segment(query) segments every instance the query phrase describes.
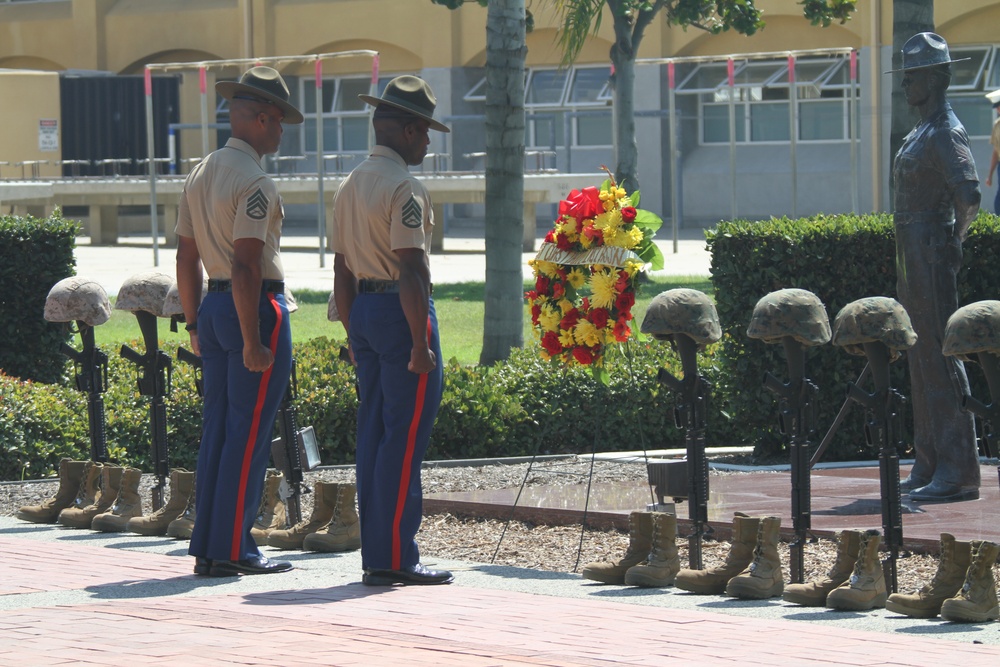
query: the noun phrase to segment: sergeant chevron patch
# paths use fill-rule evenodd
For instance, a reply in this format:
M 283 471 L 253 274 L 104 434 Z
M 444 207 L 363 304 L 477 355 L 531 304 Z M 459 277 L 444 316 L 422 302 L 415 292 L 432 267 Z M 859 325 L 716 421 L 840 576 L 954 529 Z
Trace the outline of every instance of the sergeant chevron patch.
M 421 204 L 416 200 L 415 196 L 412 195 L 402 209 L 402 223 L 405 227 L 414 229 L 421 227 L 423 221 L 422 208 Z
M 263 220 L 266 216 L 269 204 L 269 200 L 260 187 L 247 199 L 246 208 L 246 213 L 249 218 L 256 220 Z

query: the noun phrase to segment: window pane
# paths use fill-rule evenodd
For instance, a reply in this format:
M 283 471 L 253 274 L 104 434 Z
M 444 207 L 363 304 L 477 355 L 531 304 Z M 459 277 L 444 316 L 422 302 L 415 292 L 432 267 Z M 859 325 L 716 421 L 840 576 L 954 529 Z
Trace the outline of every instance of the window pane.
M 948 98 L 953 110 L 965 127 L 969 136 L 976 136 L 989 137 L 992 127 L 992 122 L 995 115 L 989 103 L 981 94 L 977 93 L 970 95 L 952 95 Z
M 772 62 L 755 62 L 746 64 L 735 73 L 735 86 L 759 86 L 775 78 L 776 83 L 771 85 L 787 85 L 787 64 L 783 62 L 779 64 Z
M 612 133 L 612 115 L 608 113 L 595 113 L 576 117 L 576 145 L 583 146 L 609 146 L 613 144 Z
M 325 117 L 323 121 L 323 127 L 324 135 L 323 139 L 324 149 L 324 153 L 339 150 L 338 119 L 334 117 Z
M 358 98 L 358 94 L 369 94 L 370 79 L 366 78 L 352 78 L 341 80 L 339 94 L 337 95 L 335 111 L 365 111 L 369 108 L 363 101 Z
M 343 149 L 346 151 L 363 151 L 368 149 L 368 135 L 369 119 L 365 116 L 363 117 L 345 117 L 341 119 L 343 131 Z
M 467 92 L 463 99 L 466 101 L 485 101 L 486 81 L 485 77 L 483 77 Z
M 525 97 L 525 103 L 529 105 L 557 105 L 561 104 L 569 72 L 565 70 L 534 70 L 531 75 Z
M 797 83 L 801 85 L 815 82 L 825 80 L 825 76 L 834 64 L 840 61 L 826 60 L 797 60 L 795 66 L 795 79 Z
M 703 142 L 708 143 L 729 143 L 729 105 L 707 104 L 702 106 L 703 120 Z M 745 142 L 745 105 L 738 104 L 734 107 L 736 130 L 736 142 Z
M 844 115 L 847 107 L 844 103 L 837 101 L 820 101 L 816 102 L 806 102 L 799 105 L 799 138 L 804 141 L 819 140 L 839 140 L 844 139 Z
M 788 103 L 772 103 L 768 104 L 751 104 L 751 141 L 789 141 L 789 128 Z
M 526 119 L 527 123 L 528 145 L 538 148 L 549 147 L 559 147 L 565 144 L 564 135 L 563 114 L 558 112 L 548 112 L 540 114 L 529 114 Z
M 959 47 L 950 50 L 952 60 L 970 59 L 951 63 L 952 73 L 952 81 L 949 87 L 954 89 L 967 88 L 975 88 L 979 82 L 980 75 L 989 52 L 988 47 L 964 48 Z
M 304 82 L 303 89 L 303 101 L 301 107 L 299 107 L 303 114 L 314 114 L 316 111 L 316 90 L 315 85 L 313 85 L 308 82 Z
M 600 103 L 599 96 L 608 81 L 609 75 L 608 69 L 604 67 L 597 68 L 581 68 L 576 70 L 570 92 L 569 104 L 577 104 Z
M 727 63 L 707 63 L 698 65 L 692 73 L 678 85 L 677 90 L 690 92 L 703 91 L 711 91 L 718 87 L 726 84 L 728 80 L 727 73 Z

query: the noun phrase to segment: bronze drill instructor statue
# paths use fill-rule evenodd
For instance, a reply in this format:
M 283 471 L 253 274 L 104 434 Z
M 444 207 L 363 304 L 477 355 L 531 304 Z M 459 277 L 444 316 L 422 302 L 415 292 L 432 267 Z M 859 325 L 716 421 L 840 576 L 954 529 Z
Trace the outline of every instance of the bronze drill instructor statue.
M 902 86 L 908 103 L 921 118 L 904 140 L 894 162 L 894 221 L 896 240 L 897 297 L 907 311 L 919 339 L 908 355 L 914 423 L 915 465 L 900 487 L 912 500 L 945 502 L 979 498 L 980 473 L 972 414 L 961 410 L 962 396 L 970 392 L 963 363 L 941 353 L 946 319 L 957 309 L 956 276 L 962 261 L 962 244 L 979 209 L 981 196 L 978 178 L 966 131 L 944 96 L 951 80 L 951 59 L 946 41 L 937 34 L 926 32 L 915 35 L 904 44 L 902 55 Z

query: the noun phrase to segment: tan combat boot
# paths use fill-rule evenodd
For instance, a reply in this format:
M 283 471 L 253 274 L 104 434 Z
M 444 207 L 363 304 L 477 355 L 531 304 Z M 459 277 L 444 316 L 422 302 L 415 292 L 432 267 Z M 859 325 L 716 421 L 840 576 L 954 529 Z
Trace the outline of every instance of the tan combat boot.
M 676 576 L 680 569 L 680 564 L 676 542 L 676 515 L 656 511 L 653 515 L 653 529 L 650 553 L 644 561 L 628 569 L 625 574 L 625 584 L 630 586 L 661 587 L 672 585 Z
M 887 590 L 879 554 L 881 535 L 878 530 L 870 529 L 862 535 L 858 558 L 851 577 L 827 595 L 826 608 L 851 611 L 862 611 L 884 607 L 887 599 Z
M 257 515 L 254 525 L 251 529 L 251 534 L 257 544 L 266 544 L 268 535 L 272 530 L 285 529 L 287 526 L 286 509 L 280 497 L 280 487 L 284 477 L 280 471 L 268 470 L 265 481 L 265 485 Z
M 126 467 L 122 474 L 117 495 L 109 511 L 96 515 L 93 519 L 90 527 L 94 530 L 105 532 L 120 532 L 125 531 L 129 519 L 142 516 L 142 503 L 139 494 L 139 487 L 141 479 L 141 472 L 138 468 Z
M 304 540 L 307 535 L 317 532 L 327 526 L 333 518 L 338 498 L 339 483 L 331 483 L 317 482 L 314 487 L 313 494 L 314 504 L 312 514 L 309 520 L 300 522 L 288 529 L 270 531 L 267 537 L 267 544 L 278 549 L 302 549 Z
M 197 476 L 195 471 L 195 477 L 192 483 L 192 489 L 185 508 L 180 517 L 170 522 L 167 527 L 166 535 L 178 539 L 190 539 L 192 535 L 196 514 L 195 502 L 196 500 Z
M 96 503 L 101 491 L 102 463 L 88 461 L 85 466 L 77 493 L 72 503 L 67 507 L 60 511 L 57 519 L 58 523 L 63 523 L 62 516 L 66 515 L 71 527 L 73 522 L 69 517 L 79 513 L 83 509 Z
M 805 606 L 824 606 L 829 593 L 848 579 L 858 558 L 862 533 L 855 530 L 845 530 L 838 534 L 838 546 L 835 562 L 823 580 L 801 584 L 791 584 L 785 587 L 782 597 L 784 601 Z
M 59 486 L 55 495 L 42 501 L 39 505 L 23 506 L 16 512 L 16 518 L 35 523 L 55 523 L 61 511 L 72 504 L 80 487 L 87 461 L 75 461 L 65 458 L 60 461 L 59 468 Z
M 884 607 L 889 611 L 915 618 L 932 618 L 938 615 L 944 601 L 956 595 L 961 589 L 971 561 L 971 543 L 958 541 L 951 534 L 941 533 L 941 552 L 937 570 L 931 582 L 912 594 L 893 593 L 889 596 Z
M 603 561 L 587 563 L 580 573 L 584 579 L 610 584 L 624 585 L 626 571 L 632 567 L 644 561 L 649 554 L 652 547 L 653 519 L 653 513 L 645 511 L 632 511 L 629 516 L 629 545 L 621 559 L 609 562 Z
M 674 587 L 701 595 L 720 595 L 724 593 L 729 580 L 738 574 L 750 564 L 753 558 L 760 519 L 737 511 L 734 516 L 730 550 L 724 562 L 721 566 L 706 570 L 681 569 L 675 577 Z
M 1000 619 L 1000 607 L 998 601 L 996 585 L 992 570 L 1000 552 L 1000 544 L 975 539 L 971 544 L 971 561 L 961 589 L 955 596 L 944 601 L 941 607 L 940 615 L 942 619 L 954 622 L 982 622 Z
M 100 483 L 100 490 L 93 503 L 81 508 L 69 507 L 60 512 L 58 520 L 62 525 L 73 528 L 90 528 L 95 516 L 109 511 L 118 495 L 124 470 L 121 466 L 103 464 L 101 468 Z
M 779 596 L 783 593 L 784 582 L 781 563 L 777 548 L 780 531 L 780 517 L 769 516 L 761 518 L 754 552 L 753 561 L 740 573 L 731 579 L 726 586 L 726 594 L 732 597 L 751 599 L 764 599 Z
M 151 515 L 131 518 L 127 523 L 125 530 L 143 535 L 165 535 L 169 523 L 181 516 L 193 491 L 194 481 L 194 473 L 181 468 L 176 468 L 170 471 L 170 496 L 168 502 Z
M 302 549 L 306 551 L 329 552 L 341 552 L 358 550 L 361 546 L 361 536 L 359 519 L 356 507 L 356 488 L 354 484 L 343 483 L 339 485 L 333 516 L 327 526 L 315 532 L 307 534 L 303 540 Z

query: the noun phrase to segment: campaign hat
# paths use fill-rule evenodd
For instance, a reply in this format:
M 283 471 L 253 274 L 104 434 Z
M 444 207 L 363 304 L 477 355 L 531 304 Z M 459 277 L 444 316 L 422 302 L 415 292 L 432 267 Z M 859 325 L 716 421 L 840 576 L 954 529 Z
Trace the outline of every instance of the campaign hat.
M 892 73 L 902 71 L 907 71 L 969 60 L 970 58 L 951 59 L 947 42 L 940 36 L 932 32 L 922 32 L 913 36 L 906 41 L 902 49 L 902 67 L 886 73 Z
M 280 74 L 275 69 L 265 66 L 255 66 L 245 72 L 238 81 L 220 81 L 215 84 L 216 91 L 226 99 L 231 100 L 238 95 L 239 99 L 248 98 L 258 101 L 275 105 L 284 112 L 284 118 L 282 122 L 288 124 L 301 124 L 304 119 L 302 113 L 288 102 L 290 95 L 288 87 Z
M 432 129 L 446 133 L 450 132 L 450 128 L 432 118 L 436 105 L 436 97 L 428 84 L 421 78 L 411 75 L 403 75 L 394 78 L 386 86 L 380 98 L 364 94 L 358 96 L 361 100 L 372 106 L 387 105 L 404 111 L 412 115 L 427 121 Z

